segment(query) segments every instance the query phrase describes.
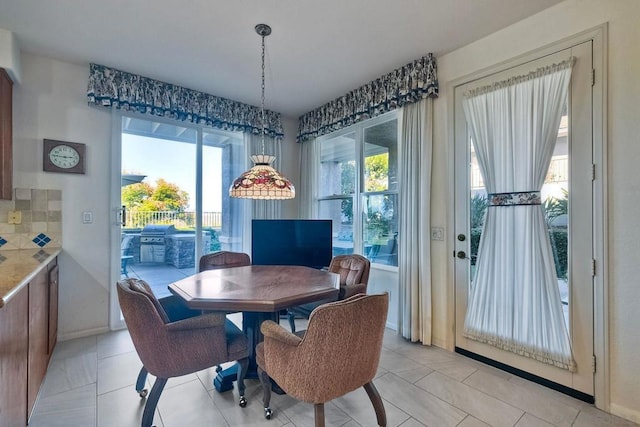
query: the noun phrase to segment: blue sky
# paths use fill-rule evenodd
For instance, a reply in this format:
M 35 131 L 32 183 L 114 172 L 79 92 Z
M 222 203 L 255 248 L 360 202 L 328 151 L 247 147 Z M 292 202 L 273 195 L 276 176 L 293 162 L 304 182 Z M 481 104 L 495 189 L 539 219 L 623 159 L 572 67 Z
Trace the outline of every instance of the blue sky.
M 189 206 L 187 210 L 195 210 L 195 144 L 172 141 L 132 135 L 122 133 L 122 169 L 123 173 L 147 175 L 144 181 L 154 186 L 157 179 L 162 178 L 171 183 L 176 184 L 189 194 Z M 203 152 L 203 211 L 221 211 L 222 189 L 220 188 L 221 152 L 219 148 L 205 146 Z

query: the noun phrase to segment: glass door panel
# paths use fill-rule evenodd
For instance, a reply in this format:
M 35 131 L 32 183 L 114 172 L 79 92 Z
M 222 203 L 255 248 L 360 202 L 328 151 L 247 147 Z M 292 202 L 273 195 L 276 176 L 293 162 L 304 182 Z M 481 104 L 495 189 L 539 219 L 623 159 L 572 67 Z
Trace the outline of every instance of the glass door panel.
M 197 135 L 196 129 L 142 119 L 124 117 L 122 132 L 122 177 L 137 176 L 140 182 L 123 181 L 121 190 L 122 204 L 126 212 L 122 228 L 122 247 L 123 257 L 130 257 L 121 272 L 123 276 L 140 278 L 146 281 L 158 297 L 169 295 L 167 285 L 195 273 L 196 243 L 196 197 L 196 157 Z

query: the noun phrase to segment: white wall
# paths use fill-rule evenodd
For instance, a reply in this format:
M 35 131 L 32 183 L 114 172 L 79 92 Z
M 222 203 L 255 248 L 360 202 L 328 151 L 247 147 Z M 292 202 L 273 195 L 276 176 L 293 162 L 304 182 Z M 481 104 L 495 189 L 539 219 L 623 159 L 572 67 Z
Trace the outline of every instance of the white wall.
M 108 112 L 89 107 L 85 98 L 89 66 L 80 66 L 31 55 L 22 54 L 22 83 L 14 85 L 14 186 L 24 188 L 45 188 L 62 190 L 62 232 L 63 252 L 60 257 L 60 287 L 59 332 L 61 339 L 106 330 L 108 315 L 108 293 L 107 289 L 109 268 L 108 207 L 110 116 Z M 48 173 L 42 172 L 43 138 L 82 143 L 87 145 L 86 175 Z M 94 213 L 94 224 L 81 224 L 81 213 L 88 210 Z
M 640 181 L 637 177 L 637 170 L 640 163 L 640 122 L 638 118 L 640 95 L 640 0 L 568 0 L 558 5 L 458 50 L 438 58 L 438 74 L 440 86 L 440 99 L 435 103 L 432 219 L 434 225 L 446 225 L 448 230 L 452 229 L 449 195 L 452 173 L 449 169 L 451 152 L 449 99 L 452 81 L 608 22 L 609 28 L 608 57 L 608 101 L 606 106 L 608 117 L 608 206 L 609 262 L 610 364 L 610 411 L 640 423 L 640 288 L 638 284 L 640 279 L 640 222 L 637 218 L 640 207 Z M 449 348 L 453 348 L 453 293 L 451 249 L 447 243 L 433 242 L 433 279 L 434 343 Z M 450 232 L 447 240 L 452 241 L 454 237 Z

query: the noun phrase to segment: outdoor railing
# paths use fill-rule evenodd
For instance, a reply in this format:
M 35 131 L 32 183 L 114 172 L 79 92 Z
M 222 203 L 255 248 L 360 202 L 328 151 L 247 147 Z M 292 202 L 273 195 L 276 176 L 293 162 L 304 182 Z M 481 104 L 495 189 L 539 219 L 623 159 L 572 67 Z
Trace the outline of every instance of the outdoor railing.
M 195 227 L 195 212 L 159 211 L 143 211 L 131 209 L 126 211 L 126 222 L 123 228 L 141 228 L 149 224 L 171 224 L 179 228 L 190 228 Z M 222 212 L 203 212 L 202 217 L 202 226 L 206 228 L 220 228 L 222 224 Z

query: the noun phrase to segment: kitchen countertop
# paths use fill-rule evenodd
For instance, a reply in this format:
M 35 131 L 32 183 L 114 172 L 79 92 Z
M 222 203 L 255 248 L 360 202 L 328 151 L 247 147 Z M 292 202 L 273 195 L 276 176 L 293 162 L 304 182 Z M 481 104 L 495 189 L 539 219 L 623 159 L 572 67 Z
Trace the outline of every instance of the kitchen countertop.
M 62 248 L 48 248 L 44 249 L 27 249 L 0 251 L 0 308 L 2 308 L 8 301 L 34 278 L 38 272 L 60 254 Z

